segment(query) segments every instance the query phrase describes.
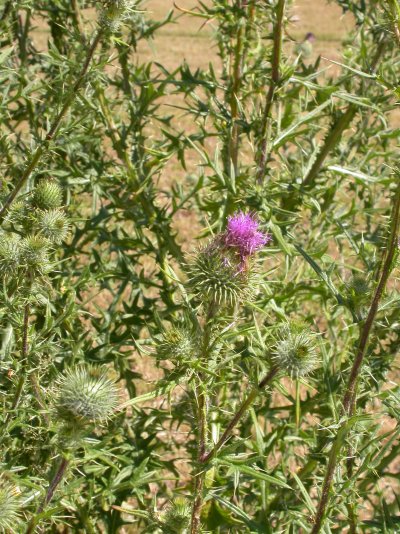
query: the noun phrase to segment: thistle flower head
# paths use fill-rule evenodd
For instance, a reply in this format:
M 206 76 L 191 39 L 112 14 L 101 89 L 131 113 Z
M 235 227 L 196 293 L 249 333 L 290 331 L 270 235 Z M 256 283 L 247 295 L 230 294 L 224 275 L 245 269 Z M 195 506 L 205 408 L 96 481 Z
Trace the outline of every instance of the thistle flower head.
M 49 271 L 51 265 L 50 262 L 49 253 L 50 241 L 43 236 L 38 234 L 36 235 L 29 235 L 21 240 L 21 264 L 25 267 L 33 272 L 33 274 L 42 275 Z
M 22 507 L 20 499 L 20 491 L 15 485 L 3 479 L 0 479 L 0 533 L 13 533 L 17 532 L 16 528 L 20 525 L 20 511 Z
M 111 416 L 117 405 L 118 399 L 118 391 L 115 382 L 108 377 L 108 369 L 104 367 L 87 367 L 79 366 L 73 369 L 69 369 L 57 380 L 57 390 L 55 404 L 56 411 L 60 419 L 72 426 L 81 427 L 90 424 L 98 424 L 103 422 Z
M 106 28 L 112 32 L 118 31 L 120 25 L 124 18 L 126 18 L 132 10 L 134 4 L 133 0 L 103 0 L 103 4 L 102 9 L 100 16 L 100 23 L 102 27 Z
M 27 209 L 27 203 L 19 200 L 11 204 L 8 211 L 7 216 L 7 221 L 13 224 L 24 224 L 26 221 L 28 216 Z
M 255 272 L 251 269 L 241 269 L 236 258 L 229 250 L 220 249 L 213 241 L 211 244 L 198 252 L 187 266 L 187 270 L 189 278 L 188 283 L 194 294 L 200 298 L 203 302 L 211 302 L 221 306 L 231 306 L 243 301 L 250 300 L 254 295 L 254 291 L 256 284 Z
M 191 507 L 187 499 L 181 497 L 177 497 L 165 510 L 158 514 L 156 521 L 161 528 L 164 534 L 183 534 L 187 532 L 189 525 L 191 514 Z
M 58 209 L 53 209 L 46 211 L 40 210 L 35 214 L 37 226 L 40 233 L 51 242 L 55 244 L 60 244 L 64 241 L 68 234 L 69 228 L 69 224 L 68 219 L 62 211 Z
M 185 361 L 192 359 L 196 351 L 196 342 L 192 333 L 186 327 L 173 327 L 164 331 L 159 342 L 158 341 L 156 349 L 157 351 L 157 358 L 164 360 L 169 360 L 175 363 Z
M 47 180 L 42 179 L 35 188 L 33 192 L 33 196 L 32 200 L 34 207 L 44 210 L 54 209 L 60 207 L 62 204 L 63 198 L 63 194 L 62 190 L 58 184 L 53 180 L 45 179 Z
M 223 242 L 226 247 L 233 247 L 239 254 L 242 260 L 244 260 L 253 254 L 271 241 L 271 235 L 262 233 L 259 229 L 259 224 L 256 218 L 253 214 L 239 212 L 229 217 L 226 230 L 223 236 Z
M 315 339 L 315 335 L 310 333 L 305 327 L 294 325 L 286 325 L 283 329 L 272 350 L 272 359 L 276 365 L 290 375 L 296 378 L 302 377 L 307 375 L 314 370 L 318 362 L 318 356 L 317 347 Z
M 15 274 L 20 266 L 21 256 L 21 249 L 20 240 L 12 235 L 0 235 L 0 275 Z

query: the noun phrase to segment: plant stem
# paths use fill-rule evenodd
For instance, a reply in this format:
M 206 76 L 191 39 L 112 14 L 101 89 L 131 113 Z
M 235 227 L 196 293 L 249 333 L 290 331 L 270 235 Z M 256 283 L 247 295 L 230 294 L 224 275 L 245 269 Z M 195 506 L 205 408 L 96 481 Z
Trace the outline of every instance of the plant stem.
M 62 120 L 76 98 L 79 91 L 85 79 L 87 72 L 95 51 L 100 41 L 104 30 L 100 28 L 95 36 L 87 54 L 81 70 L 75 83 L 68 95 L 61 109 L 53 121 L 49 130 L 45 137 L 39 144 L 33 154 L 25 170 L 20 177 L 11 193 L 0 210 L 0 223 L 3 221 L 7 211 L 19 192 L 38 165 L 42 157 L 49 149 L 50 142 L 56 138 Z
M 369 343 L 370 336 L 379 305 L 380 300 L 384 291 L 390 274 L 393 267 L 393 261 L 397 247 L 398 239 L 400 215 L 400 181 L 397 177 L 398 182 L 392 210 L 390 232 L 387 246 L 384 252 L 384 261 L 379 281 L 373 297 L 367 317 L 361 330 L 359 342 L 355 360 L 354 360 L 343 400 L 343 412 L 348 418 L 354 413 L 356 392 L 356 388 L 361 368 Z M 330 490 L 342 443 L 342 440 L 337 436 L 331 450 L 328 465 L 316 514 L 313 528 L 310 534 L 317 534 L 320 532 L 328 503 Z M 344 428 L 343 425 L 339 431 Z
M 42 513 L 48 504 L 51 500 L 57 487 L 61 481 L 69 464 L 69 460 L 63 458 L 49 486 L 45 497 L 42 502 L 39 506 L 35 514 L 31 520 L 26 531 L 26 534 L 32 534 L 34 531 L 37 524 L 37 516 Z
M 340 140 L 344 131 L 347 129 L 354 118 L 358 110 L 357 106 L 353 104 L 349 104 L 347 108 L 340 116 L 337 120 L 333 122 L 331 128 L 317 157 L 314 163 L 305 177 L 302 184 L 303 187 L 312 187 L 328 155 L 335 147 Z M 382 41 L 378 46 L 376 53 L 372 60 L 370 70 L 374 72 L 385 49 L 385 43 Z M 369 83 L 364 81 L 363 81 L 362 85 Z M 361 88 L 359 93 L 362 93 Z
M 212 450 L 205 454 L 200 459 L 201 463 L 206 464 L 211 460 L 226 442 L 232 433 L 234 429 L 240 420 L 266 385 L 269 384 L 276 375 L 278 371 L 278 367 L 273 367 L 259 384 L 255 387 L 252 390 L 242 403 L 225 430 L 221 437 Z
M 266 98 L 261 125 L 261 140 L 258 153 L 257 170 L 257 181 L 261 183 L 265 174 L 268 155 L 267 152 L 268 132 L 268 128 L 272 106 L 275 96 L 276 90 L 280 82 L 280 65 L 282 49 L 283 23 L 285 8 L 285 0 L 278 0 L 276 11 L 276 22 L 274 26 L 273 48 L 272 57 L 272 67 L 271 80 Z
M 201 390 L 198 397 L 197 416 L 199 428 L 198 437 L 198 446 L 197 455 L 198 463 L 201 464 L 201 460 L 205 453 L 207 436 L 207 396 L 206 387 L 204 383 L 205 378 L 203 373 L 199 373 L 199 384 Z M 201 511 L 203 500 L 203 492 L 205 473 L 202 468 L 195 474 L 195 483 L 190 532 L 192 534 L 197 534 L 200 530 Z M 206 366 L 210 349 L 212 322 L 216 312 L 216 307 L 214 303 L 210 303 L 206 316 L 200 358 L 202 364 Z
M 29 318 L 30 310 L 29 303 L 26 303 L 24 307 L 23 324 L 22 336 L 21 357 L 21 373 L 14 396 L 12 404 L 11 409 L 7 414 L 4 422 L 6 426 L 13 411 L 16 410 L 19 404 L 26 379 L 26 374 L 27 362 L 29 347 L 28 343 L 29 323 Z
M 232 128 L 229 143 L 229 166 L 227 172 L 231 174 L 231 164 L 234 176 L 236 178 L 238 171 L 239 134 L 239 127 L 237 122 L 239 111 L 239 95 L 241 84 L 241 68 L 242 62 L 243 34 L 244 30 L 242 18 L 240 16 L 235 49 L 232 82 L 232 87 L 230 101 Z M 238 6 L 241 7 L 241 2 L 238 0 Z
M 357 106 L 350 104 L 346 110 L 333 124 L 316 159 L 302 183 L 303 187 L 308 187 L 313 185 L 316 178 L 323 165 L 325 160 L 328 155 L 340 140 L 344 131 L 346 130 L 353 119 L 357 111 Z

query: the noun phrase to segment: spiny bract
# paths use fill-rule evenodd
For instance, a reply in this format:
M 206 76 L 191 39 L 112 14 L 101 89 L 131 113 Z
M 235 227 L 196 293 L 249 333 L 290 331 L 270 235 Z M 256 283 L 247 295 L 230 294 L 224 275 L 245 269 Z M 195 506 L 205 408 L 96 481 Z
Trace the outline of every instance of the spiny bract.
M 293 377 L 298 378 L 307 375 L 314 370 L 318 362 L 318 353 L 315 338 L 315 334 L 310 334 L 304 327 L 300 327 L 296 325 L 286 325 L 280 334 L 278 339 L 272 350 L 272 359 L 277 366 Z
M 189 285 L 197 297 L 204 301 L 214 302 L 215 304 L 232 306 L 236 304 L 253 298 L 257 284 L 257 280 L 254 274 L 254 269 L 250 268 L 246 269 L 241 269 L 235 257 L 227 251 L 220 250 L 209 246 L 197 253 L 186 267 L 189 278 Z
M 63 194 L 62 190 L 58 184 L 53 180 L 41 180 L 36 187 L 33 192 L 33 196 L 32 200 L 34 207 L 44 210 L 48 210 L 57 208 L 62 205 L 63 198 Z
M 118 398 L 118 391 L 115 382 L 108 377 L 109 372 L 107 368 L 101 367 L 87 367 L 79 366 L 73 369 L 68 369 L 58 380 L 55 406 L 58 416 L 67 423 L 80 425 L 94 423 L 100 423 L 109 418 L 117 406 Z

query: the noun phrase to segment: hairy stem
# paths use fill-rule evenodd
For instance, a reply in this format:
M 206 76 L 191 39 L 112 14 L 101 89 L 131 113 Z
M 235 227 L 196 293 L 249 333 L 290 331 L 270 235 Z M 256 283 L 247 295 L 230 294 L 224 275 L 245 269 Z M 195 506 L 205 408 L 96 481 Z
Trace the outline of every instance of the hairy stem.
M 229 142 L 229 167 L 226 172 L 230 174 L 230 166 L 232 165 L 234 176 L 237 176 L 238 168 L 239 138 L 239 126 L 237 122 L 239 111 L 239 94 L 242 80 L 241 75 L 243 40 L 243 36 L 244 30 L 243 23 L 240 19 L 237 35 L 234 57 L 232 80 L 232 86 L 230 100 L 231 115 L 232 125 L 231 134 Z
M 58 468 L 49 486 L 45 497 L 42 502 L 39 506 L 35 514 L 31 520 L 26 530 L 26 534 L 32 534 L 34 531 L 37 524 L 38 520 L 37 516 L 41 514 L 49 503 L 53 497 L 55 491 L 62 479 L 69 464 L 69 462 L 67 459 L 63 458 L 60 463 Z
M 208 427 L 207 422 L 207 404 L 208 400 L 205 383 L 205 377 L 203 373 L 199 373 L 199 387 L 200 391 L 197 404 L 198 438 L 198 446 L 197 455 L 198 463 L 200 464 L 205 453 Z M 199 469 L 195 476 L 194 499 L 192 508 L 192 512 L 190 534 L 196 534 L 200 531 L 201 515 L 201 511 L 203 500 L 203 493 L 205 473 L 203 469 Z M 206 365 L 210 351 L 212 323 L 216 312 L 216 308 L 214 303 L 210 303 L 206 317 L 203 334 L 203 338 L 200 357 L 201 362 Z
M 66 98 L 64 103 L 61 109 L 53 121 L 49 130 L 45 137 L 39 144 L 33 154 L 25 170 L 15 185 L 13 190 L 0 210 L 0 223 L 3 221 L 7 211 L 21 189 L 37 167 L 42 157 L 49 149 L 50 142 L 56 138 L 61 122 L 74 101 L 86 77 L 87 72 L 95 51 L 100 41 L 103 34 L 103 30 L 99 29 L 88 51 L 83 65 L 76 81 L 74 85 Z
M 347 129 L 357 113 L 358 107 L 353 104 L 349 104 L 347 108 L 340 116 L 337 120 L 333 122 L 329 131 L 314 163 L 305 177 L 303 181 L 303 187 L 312 187 L 327 157 L 336 146 L 341 139 L 343 132 Z M 378 64 L 385 49 L 385 44 L 382 40 L 377 47 L 376 53 L 371 63 L 370 70 L 374 71 Z M 363 80 L 362 85 L 365 85 L 369 82 Z M 365 94 L 361 91 L 360 89 L 360 94 Z
M 392 210 L 391 219 L 390 232 L 387 246 L 384 252 L 384 260 L 380 278 L 371 303 L 367 317 L 361 331 L 356 356 L 350 374 L 344 396 L 343 403 L 343 411 L 345 415 L 349 417 L 354 413 L 356 392 L 356 388 L 361 368 L 369 343 L 370 336 L 381 298 L 386 286 L 388 279 L 393 267 L 393 261 L 397 247 L 400 215 L 400 181 L 397 177 L 398 182 Z M 317 534 L 320 532 L 328 503 L 330 490 L 342 443 L 342 439 L 337 436 L 331 450 L 328 465 L 314 522 L 313 528 L 310 534 Z
M 11 409 L 7 414 L 5 420 L 5 425 L 7 424 L 11 416 L 11 413 L 18 408 L 20 402 L 23 389 L 25 384 L 26 378 L 27 361 L 29 348 L 28 341 L 30 308 L 29 303 L 26 303 L 24 307 L 23 324 L 22 336 L 21 351 L 21 364 L 22 366 L 21 373 L 14 396 L 12 404 Z
M 274 27 L 273 47 L 272 58 L 272 68 L 271 79 L 267 95 L 262 117 L 260 137 L 261 140 L 258 152 L 257 169 L 257 181 L 261 183 L 265 175 L 268 156 L 267 150 L 268 138 L 268 128 L 272 106 L 275 96 L 276 90 L 280 82 L 280 65 L 282 49 L 283 26 L 283 22 L 285 10 L 285 0 L 278 0 L 276 11 L 276 21 Z
M 259 384 L 256 388 L 255 386 L 242 403 L 225 430 L 221 437 L 212 450 L 202 456 L 199 460 L 204 464 L 210 461 L 217 453 L 230 437 L 235 427 L 253 403 L 265 386 L 269 384 L 276 375 L 278 371 L 278 367 L 273 367 Z

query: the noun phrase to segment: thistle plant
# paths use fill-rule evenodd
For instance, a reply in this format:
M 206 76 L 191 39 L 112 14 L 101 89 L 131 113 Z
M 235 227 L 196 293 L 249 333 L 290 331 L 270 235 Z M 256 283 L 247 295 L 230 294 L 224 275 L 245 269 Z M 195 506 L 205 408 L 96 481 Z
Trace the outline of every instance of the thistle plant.
M 0 356 L 2 405 L 0 507 L 0 531 L 31 532 L 39 531 L 171 533 L 340 532 L 375 534 L 396 529 L 400 512 L 396 491 L 399 428 L 398 355 L 400 344 L 398 273 L 399 206 L 398 137 L 398 60 L 400 8 L 397 0 L 385 2 L 272 0 L 217 0 L 206 2 L 102 0 L 91 4 L 80 0 L 6 0 L 0 8 L 0 174 Z

